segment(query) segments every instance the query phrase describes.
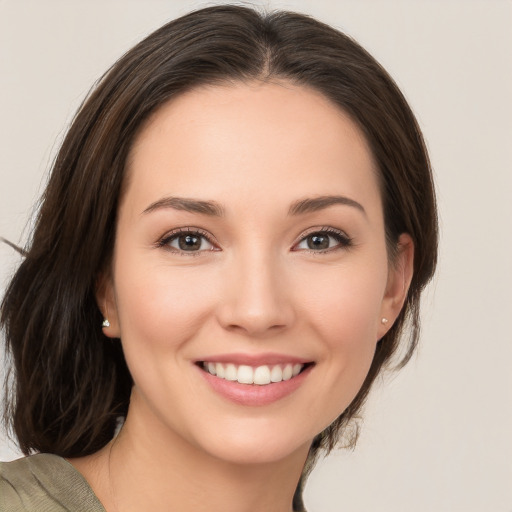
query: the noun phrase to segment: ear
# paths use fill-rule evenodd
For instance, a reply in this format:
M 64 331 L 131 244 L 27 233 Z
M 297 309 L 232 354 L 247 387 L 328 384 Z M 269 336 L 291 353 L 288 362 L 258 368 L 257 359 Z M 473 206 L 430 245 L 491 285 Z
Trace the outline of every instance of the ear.
M 405 302 L 411 281 L 413 276 L 414 260 L 414 244 L 409 234 L 403 233 L 399 238 L 394 259 L 389 266 L 388 277 L 385 294 L 382 303 L 380 325 L 378 331 L 378 339 L 381 339 L 387 332 L 393 324 L 400 313 Z
M 120 338 L 120 332 L 113 281 L 110 275 L 105 273 L 101 273 L 96 282 L 96 300 L 99 308 L 102 313 L 104 320 L 108 320 L 108 325 L 102 325 L 103 332 L 107 337 L 114 338 Z

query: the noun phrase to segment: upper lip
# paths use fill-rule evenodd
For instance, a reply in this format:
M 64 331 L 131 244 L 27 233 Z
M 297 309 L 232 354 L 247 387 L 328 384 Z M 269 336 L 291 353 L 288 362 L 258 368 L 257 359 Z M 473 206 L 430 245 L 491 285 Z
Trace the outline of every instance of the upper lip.
M 249 354 L 239 353 L 229 353 L 227 354 L 217 354 L 198 359 L 195 361 L 199 363 L 200 362 L 231 363 L 237 365 L 244 365 L 256 367 L 265 365 L 292 364 L 301 364 L 312 363 L 313 360 L 290 355 L 275 353 Z

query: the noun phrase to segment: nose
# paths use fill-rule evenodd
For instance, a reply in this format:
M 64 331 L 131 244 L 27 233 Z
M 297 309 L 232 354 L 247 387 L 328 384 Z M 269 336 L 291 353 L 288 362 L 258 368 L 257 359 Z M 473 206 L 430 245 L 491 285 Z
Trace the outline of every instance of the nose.
M 224 292 L 219 304 L 217 315 L 219 323 L 227 330 L 238 331 L 252 337 L 262 337 L 271 336 L 291 326 L 295 318 L 295 314 L 291 298 L 293 290 L 288 286 L 286 274 L 275 259 L 264 255 L 252 255 L 241 259 L 227 268 L 224 278 Z

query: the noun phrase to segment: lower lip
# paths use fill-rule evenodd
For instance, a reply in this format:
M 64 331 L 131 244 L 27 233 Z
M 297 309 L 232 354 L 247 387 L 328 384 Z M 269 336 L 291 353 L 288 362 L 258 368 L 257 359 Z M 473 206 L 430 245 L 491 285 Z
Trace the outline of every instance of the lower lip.
M 282 399 L 291 394 L 300 387 L 307 377 L 312 369 L 314 365 L 309 366 L 298 375 L 288 380 L 265 385 L 245 384 L 241 384 L 236 381 L 231 381 L 214 376 L 202 369 L 196 365 L 196 367 L 206 381 L 216 393 L 236 404 L 248 406 L 261 406 L 268 405 Z

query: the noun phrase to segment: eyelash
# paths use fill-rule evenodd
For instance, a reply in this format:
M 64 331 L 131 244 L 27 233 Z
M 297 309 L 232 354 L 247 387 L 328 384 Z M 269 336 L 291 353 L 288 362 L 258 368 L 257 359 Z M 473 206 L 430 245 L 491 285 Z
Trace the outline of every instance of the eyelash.
M 332 252 L 343 249 L 347 249 L 353 245 L 353 239 L 349 237 L 346 233 L 341 230 L 327 226 L 311 229 L 301 234 L 299 242 L 293 246 L 294 247 L 305 241 L 309 237 L 315 235 L 325 236 L 326 235 L 335 239 L 338 243 L 338 245 L 321 250 L 303 249 L 304 251 L 315 254 L 323 254 Z
M 189 227 L 175 229 L 163 236 L 155 245 L 158 247 L 183 256 L 199 256 L 205 252 L 213 252 L 219 250 L 218 245 L 213 237 L 206 231 L 199 228 Z M 302 251 L 317 254 L 323 254 L 351 247 L 353 243 L 352 239 L 341 230 L 325 226 L 327 227 L 314 228 L 302 233 L 299 238 L 299 242 L 293 245 L 292 251 Z M 183 235 L 197 236 L 204 239 L 214 247 L 212 249 L 193 251 L 186 251 L 170 247 L 170 243 Z M 293 249 L 312 235 L 327 236 L 333 238 L 339 243 L 333 247 L 325 249 L 316 250 L 308 249 Z
M 156 243 L 157 246 L 173 253 L 185 256 L 199 256 L 205 252 L 213 252 L 218 250 L 218 245 L 211 235 L 206 231 L 199 228 L 189 227 L 175 229 L 168 233 Z M 180 236 L 185 235 L 197 236 L 204 239 L 215 248 L 212 249 L 195 251 L 188 251 L 172 248 L 169 244 Z

